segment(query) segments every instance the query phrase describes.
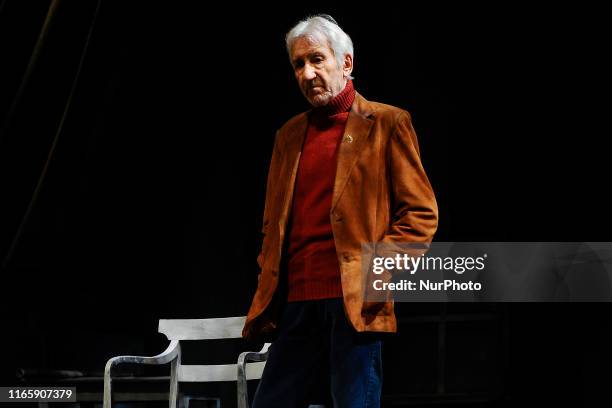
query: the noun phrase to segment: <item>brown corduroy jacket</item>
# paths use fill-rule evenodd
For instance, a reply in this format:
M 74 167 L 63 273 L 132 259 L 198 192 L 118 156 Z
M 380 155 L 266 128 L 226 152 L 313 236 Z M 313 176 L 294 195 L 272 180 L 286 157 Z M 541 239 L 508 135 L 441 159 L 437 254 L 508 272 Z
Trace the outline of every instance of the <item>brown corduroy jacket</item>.
M 438 225 L 438 210 L 434 194 L 421 162 L 417 138 L 408 112 L 389 105 L 368 101 L 357 93 L 351 109 L 339 149 L 330 217 L 340 268 L 345 314 L 357 331 L 395 332 L 397 328 L 392 301 L 364 302 L 364 277 L 361 260 L 361 243 L 430 243 Z M 304 112 L 292 118 L 277 132 L 268 176 L 263 223 L 263 245 L 257 260 L 261 269 L 256 290 L 243 331 L 243 338 L 254 339 L 276 332 L 279 317 L 278 302 L 272 302 L 283 269 L 281 260 L 301 150 L 308 126 L 308 114 Z

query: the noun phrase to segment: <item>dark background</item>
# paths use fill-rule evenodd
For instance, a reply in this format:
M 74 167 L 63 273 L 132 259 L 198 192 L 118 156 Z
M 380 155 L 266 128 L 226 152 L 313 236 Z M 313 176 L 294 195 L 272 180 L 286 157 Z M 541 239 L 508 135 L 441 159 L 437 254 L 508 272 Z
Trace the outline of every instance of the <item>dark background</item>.
M 425 8 L 412 3 L 373 2 L 368 5 L 337 3 L 299 5 L 197 6 L 192 2 L 59 1 L 45 37 L 38 40 L 51 2 L 4 0 L 0 7 L 0 174 L 3 343 L 2 384 L 16 384 L 15 370 L 20 366 L 100 372 L 107 357 L 134 352 L 154 355 L 167 345 L 156 332 L 158 319 L 245 315 L 255 288 L 265 181 L 275 131 L 291 116 L 308 108 L 296 85 L 284 47 L 284 34 L 301 18 L 320 11 L 332 14 L 355 42 L 355 88 L 367 98 L 399 106 L 411 112 L 425 166 L 441 209 L 437 241 L 609 241 L 610 215 L 608 152 L 604 147 L 610 129 L 603 121 L 610 105 L 599 98 L 608 94 L 603 79 L 607 32 L 601 9 L 470 5 Z M 385 393 L 388 402 L 421 394 L 438 403 L 441 382 L 446 393 L 486 395 L 482 406 L 522 406 L 531 403 L 568 401 L 578 405 L 611 399 L 606 388 L 612 361 L 609 303 L 585 304 L 485 304 L 475 305 L 399 304 L 400 332 L 385 349 Z

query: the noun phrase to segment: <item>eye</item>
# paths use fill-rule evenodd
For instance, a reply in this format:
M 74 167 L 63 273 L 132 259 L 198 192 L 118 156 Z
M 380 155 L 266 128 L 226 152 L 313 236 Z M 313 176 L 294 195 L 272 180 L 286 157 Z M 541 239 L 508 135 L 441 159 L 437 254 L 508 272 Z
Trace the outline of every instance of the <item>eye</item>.
M 304 65 L 304 61 L 300 60 L 299 61 L 295 61 L 294 64 L 294 69 L 298 69 L 303 67 Z

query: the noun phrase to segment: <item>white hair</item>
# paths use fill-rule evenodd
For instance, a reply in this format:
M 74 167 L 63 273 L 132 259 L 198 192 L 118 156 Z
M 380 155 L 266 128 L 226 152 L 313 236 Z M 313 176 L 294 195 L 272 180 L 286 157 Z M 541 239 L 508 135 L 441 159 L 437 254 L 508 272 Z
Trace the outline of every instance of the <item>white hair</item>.
M 342 30 L 334 19 L 330 15 L 324 14 L 318 14 L 306 18 L 295 25 L 286 35 L 286 45 L 289 58 L 291 58 L 291 50 L 294 42 L 299 38 L 306 38 L 311 41 L 323 44 L 327 43 L 334 54 L 339 68 L 344 65 L 344 60 L 346 55 L 354 56 L 353 44 L 351 38 Z M 354 79 L 350 75 L 349 79 Z

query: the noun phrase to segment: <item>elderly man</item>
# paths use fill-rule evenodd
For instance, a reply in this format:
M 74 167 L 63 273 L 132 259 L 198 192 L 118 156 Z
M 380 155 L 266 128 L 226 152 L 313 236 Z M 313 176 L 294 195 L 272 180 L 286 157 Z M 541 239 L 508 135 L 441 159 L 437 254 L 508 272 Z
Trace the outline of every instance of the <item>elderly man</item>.
M 258 285 L 242 334 L 247 339 L 273 340 L 267 364 L 253 401 L 254 408 L 307 406 L 312 400 L 312 385 L 322 378 L 329 380 L 334 407 L 379 407 L 382 382 L 381 333 L 397 331 L 392 301 L 364 302 L 364 285 L 361 267 L 361 244 L 366 243 L 430 243 L 437 226 L 437 206 L 432 189 L 420 160 L 418 144 L 409 113 L 396 107 L 368 101 L 354 90 L 351 74 L 353 67 L 353 47 L 351 39 L 329 15 L 318 15 L 299 22 L 286 36 L 287 51 L 300 89 L 313 108 L 290 119 L 277 132 L 268 176 L 263 227 L 264 239 L 258 262 L 261 268 Z

